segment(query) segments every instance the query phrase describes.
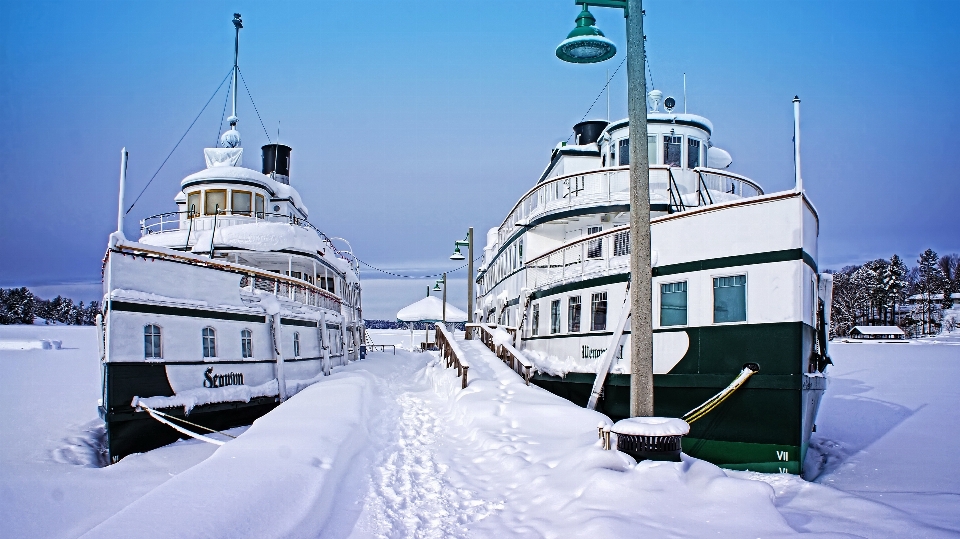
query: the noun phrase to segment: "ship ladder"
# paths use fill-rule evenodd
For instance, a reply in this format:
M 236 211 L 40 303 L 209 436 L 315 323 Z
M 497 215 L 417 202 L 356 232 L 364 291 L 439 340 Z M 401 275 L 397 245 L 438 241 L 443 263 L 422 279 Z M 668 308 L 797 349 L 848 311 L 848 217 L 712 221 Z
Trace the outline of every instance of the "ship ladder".
M 759 371 L 759 366 L 752 363 L 748 363 L 737 377 L 724 389 L 700 405 L 686 413 L 681 419 L 691 424 L 703 417 L 716 408 L 732 395 L 736 390 L 743 386 L 750 377 Z

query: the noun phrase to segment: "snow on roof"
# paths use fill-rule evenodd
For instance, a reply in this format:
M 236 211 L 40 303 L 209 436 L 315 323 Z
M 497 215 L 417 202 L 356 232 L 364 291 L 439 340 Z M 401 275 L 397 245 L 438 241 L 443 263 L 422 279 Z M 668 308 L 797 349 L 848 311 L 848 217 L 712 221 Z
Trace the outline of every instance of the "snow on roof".
M 197 182 L 214 180 L 231 181 L 241 180 L 259 184 L 276 198 L 288 198 L 292 200 L 295 206 L 303 212 L 304 216 L 308 216 L 308 209 L 303 203 L 296 189 L 288 185 L 276 181 L 269 177 L 255 170 L 236 166 L 215 166 L 192 174 L 183 179 L 181 183 L 182 188 Z
M 640 436 L 680 436 L 688 434 L 690 429 L 690 425 L 681 419 L 660 417 L 634 417 L 621 420 L 615 423 L 611 430 L 618 434 Z
M 852 329 L 862 334 L 899 334 L 897 335 L 904 334 L 901 328 L 894 326 L 856 326 Z
M 443 302 L 438 297 L 428 296 L 404 308 L 397 312 L 397 320 L 404 322 L 416 322 L 420 321 L 431 322 L 437 322 L 443 320 Z M 463 311 L 447 303 L 446 306 L 446 322 L 467 322 L 467 314 Z
M 215 243 L 259 252 L 278 251 L 288 249 L 312 253 L 325 250 L 324 242 L 315 232 L 302 227 L 284 223 L 259 221 L 252 223 L 218 227 L 216 231 Z M 209 251 L 211 231 L 203 231 L 197 239 L 192 250 L 194 252 L 204 252 Z

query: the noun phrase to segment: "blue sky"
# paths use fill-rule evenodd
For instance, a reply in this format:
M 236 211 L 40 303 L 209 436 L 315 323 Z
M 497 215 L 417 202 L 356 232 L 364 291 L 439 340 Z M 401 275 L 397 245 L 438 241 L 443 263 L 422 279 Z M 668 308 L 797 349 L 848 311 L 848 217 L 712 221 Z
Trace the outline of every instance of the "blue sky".
M 95 299 L 106 237 L 115 224 L 119 148 L 130 150 L 128 201 L 141 190 L 228 71 L 232 62 L 232 12 L 243 13 L 240 66 L 268 131 L 293 147 L 292 181 L 312 210 L 311 220 L 331 235 L 348 237 L 360 257 L 374 265 L 417 275 L 457 267 L 446 258 L 470 225 L 482 232 L 498 223 L 544 168 L 551 148 L 580 120 L 623 55 L 591 67 L 566 64 L 554 58 L 554 48 L 572 27 L 578 11 L 571 0 L 508 2 L 393 1 L 347 2 L 3 2 L 0 6 L 0 177 L 8 201 L 0 217 L 0 286 L 28 285 L 52 294 L 63 289 L 79 299 Z M 688 76 L 688 111 L 709 117 L 715 125 L 713 142 L 734 155 L 732 170 L 750 176 L 770 192 L 792 186 L 792 96 L 803 99 L 803 158 L 805 186 L 821 215 L 820 260 L 824 268 L 898 254 L 910 261 L 929 246 L 942 253 L 960 251 L 955 211 L 960 190 L 955 131 L 960 109 L 954 94 L 960 82 L 958 2 L 777 2 L 652 0 L 645 3 L 647 44 L 653 83 L 667 95 L 682 96 L 682 73 Z M 225 96 L 222 89 L 129 215 L 126 233 L 136 237 L 139 218 L 172 209 L 181 177 L 203 167 L 202 148 L 215 142 Z M 385 297 L 368 314 L 382 317 L 423 295 L 427 281 L 370 284 Z M 257 149 L 268 139 L 247 97 L 241 92 L 240 127 L 246 149 Z M 623 19 L 618 11 L 594 9 L 600 27 L 625 50 Z M 611 117 L 625 117 L 626 78 L 621 72 L 611 84 Z M 465 285 L 451 277 L 451 299 L 464 295 Z M 605 117 L 604 99 L 588 116 Z

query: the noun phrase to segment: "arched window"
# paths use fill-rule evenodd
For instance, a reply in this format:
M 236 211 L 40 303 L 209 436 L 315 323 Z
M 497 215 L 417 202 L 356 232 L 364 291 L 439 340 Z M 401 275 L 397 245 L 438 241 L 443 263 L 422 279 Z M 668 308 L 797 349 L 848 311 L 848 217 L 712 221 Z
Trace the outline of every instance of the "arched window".
M 300 357 L 300 337 L 298 332 L 295 332 L 293 337 L 294 357 Z
M 207 327 L 202 329 L 202 338 L 203 356 L 204 358 L 217 357 L 216 344 L 216 334 L 214 328 L 210 327 Z
M 241 331 L 241 342 L 242 358 L 249 358 L 253 357 L 252 336 L 251 330 L 245 329 Z
M 161 335 L 161 330 L 159 326 L 153 324 L 144 326 L 144 350 L 145 358 L 150 359 L 158 359 L 162 358 Z

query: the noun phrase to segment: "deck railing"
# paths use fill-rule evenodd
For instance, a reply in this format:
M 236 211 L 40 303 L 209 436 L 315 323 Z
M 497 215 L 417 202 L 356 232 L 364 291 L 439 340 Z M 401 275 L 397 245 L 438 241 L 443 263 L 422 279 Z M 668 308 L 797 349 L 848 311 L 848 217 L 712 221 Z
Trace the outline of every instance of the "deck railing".
M 443 324 L 435 324 L 435 341 L 441 357 L 444 361 L 447 368 L 456 367 L 458 374 L 462 379 L 461 389 L 466 388 L 468 384 L 468 375 L 469 365 L 465 360 L 465 355 L 455 341 L 454 338 L 444 326 Z
M 591 235 L 549 252 L 529 261 L 526 266 L 527 286 L 531 288 L 537 288 L 573 278 L 582 278 L 590 274 L 598 274 L 629 267 L 630 250 L 629 225 L 624 225 L 603 232 Z
M 483 324 L 466 324 L 467 332 L 466 339 L 478 338 L 484 344 L 499 358 L 521 376 L 528 386 L 535 365 L 511 344 L 495 338 L 494 331 L 499 326 Z M 504 327 L 500 328 L 508 331 L 515 341 L 517 328 Z
M 317 287 L 306 283 L 302 285 L 289 282 L 285 280 L 268 278 L 257 275 L 244 275 L 240 282 L 241 291 L 253 295 L 255 290 L 272 294 L 285 299 L 306 305 L 341 312 L 341 300 Z

